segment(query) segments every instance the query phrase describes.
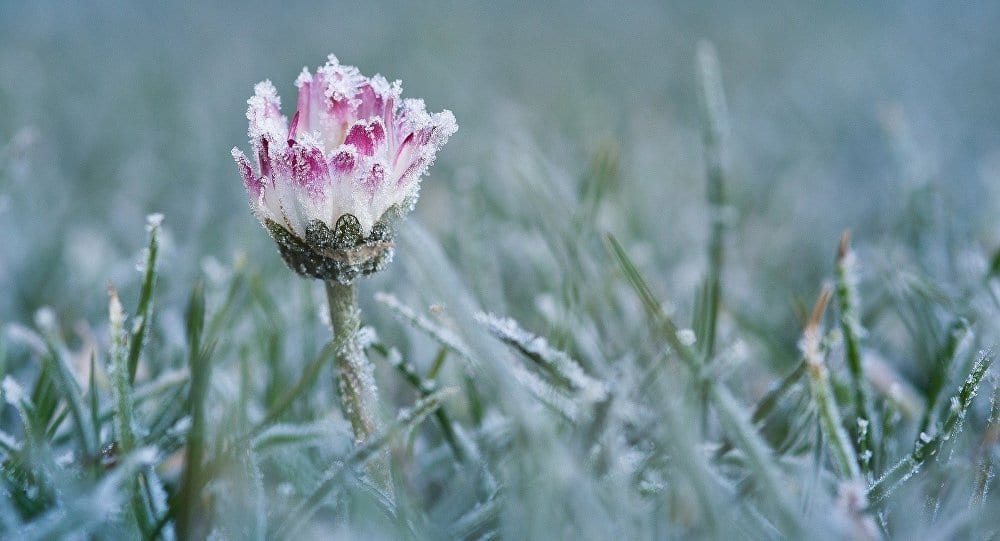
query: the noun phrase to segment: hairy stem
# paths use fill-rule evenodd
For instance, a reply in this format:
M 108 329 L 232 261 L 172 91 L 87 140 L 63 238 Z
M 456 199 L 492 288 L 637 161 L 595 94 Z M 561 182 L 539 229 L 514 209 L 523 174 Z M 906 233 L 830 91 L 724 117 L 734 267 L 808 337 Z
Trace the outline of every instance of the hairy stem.
M 361 315 L 357 300 L 356 284 L 345 285 L 331 280 L 325 282 L 334 344 L 341 345 L 336 355 L 337 383 L 344 415 L 350 420 L 356 444 L 360 446 L 366 445 L 372 437 L 382 432 L 382 427 L 379 421 L 377 389 L 374 377 L 374 369 L 358 339 Z M 387 498 L 392 499 L 391 478 L 386 457 L 368 462 L 368 470 Z

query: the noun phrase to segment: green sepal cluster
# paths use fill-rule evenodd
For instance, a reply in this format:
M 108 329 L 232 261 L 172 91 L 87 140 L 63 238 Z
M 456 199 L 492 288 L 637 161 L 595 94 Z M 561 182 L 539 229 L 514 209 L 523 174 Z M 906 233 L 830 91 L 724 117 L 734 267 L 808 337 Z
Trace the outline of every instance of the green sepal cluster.
M 371 234 L 365 237 L 358 219 L 350 214 L 345 214 L 337 222 L 333 230 L 320 220 L 314 220 L 307 225 L 303 239 L 272 220 L 265 220 L 265 226 L 276 243 L 283 259 L 290 268 L 302 276 L 337 282 L 343 284 L 350 284 L 360 276 L 368 275 L 384 269 L 394 256 L 391 230 L 388 224 L 381 220 L 373 226 Z

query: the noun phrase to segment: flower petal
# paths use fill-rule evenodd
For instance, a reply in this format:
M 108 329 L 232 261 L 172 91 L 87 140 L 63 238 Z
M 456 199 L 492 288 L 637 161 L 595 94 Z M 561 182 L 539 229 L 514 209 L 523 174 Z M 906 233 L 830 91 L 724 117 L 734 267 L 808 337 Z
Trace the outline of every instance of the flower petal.
M 289 128 L 288 139 L 289 145 L 293 144 L 296 138 L 296 134 L 297 128 L 300 122 L 300 115 L 301 111 L 297 111 L 294 116 Z
M 280 109 L 280 100 L 273 85 L 268 79 L 255 85 L 255 95 L 248 99 L 248 107 L 246 115 L 249 122 L 249 135 L 252 140 L 264 135 L 270 135 L 273 140 L 281 140 L 287 137 L 287 122 Z
M 290 149 L 291 173 L 295 183 L 306 190 L 313 198 L 319 199 L 323 197 L 325 186 L 329 178 L 329 169 L 323 153 L 319 148 L 295 143 Z
M 382 187 L 386 176 L 384 167 L 380 164 L 376 163 L 372 165 L 372 166 L 360 180 L 362 185 L 371 197 Z
M 350 146 L 337 152 L 330 160 L 330 165 L 335 173 L 342 175 L 346 175 L 353 171 L 356 164 L 356 157 L 355 153 L 351 151 Z
M 297 125 L 304 131 L 309 131 L 313 129 L 313 114 L 314 102 L 313 95 L 314 79 L 305 66 L 296 80 L 296 85 L 298 89 L 297 109 L 296 116 L 301 124 Z M 289 131 L 294 131 L 295 122 L 293 119 L 293 128 Z
M 252 200 L 255 201 L 259 198 L 263 185 L 260 178 L 256 177 L 246 156 L 242 151 L 234 147 L 231 152 L 243 179 L 244 185 L 250 195 Z

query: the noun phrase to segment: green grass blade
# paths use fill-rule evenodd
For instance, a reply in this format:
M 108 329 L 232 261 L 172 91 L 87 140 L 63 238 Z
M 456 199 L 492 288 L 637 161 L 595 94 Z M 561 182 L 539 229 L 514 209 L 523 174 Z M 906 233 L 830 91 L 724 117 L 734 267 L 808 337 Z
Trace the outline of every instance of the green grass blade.
M 70 414 L 74 422 L 74 429 L 79 439 L 83 453 L 88 457 L 96 457 L 97 445 L 90 419 L 85 413 L 84 400 L 78 383 L 67 361 L 52 337 L 48 336 L 45 340 L 49 350 L 43 361 L 50 366 L 50 373 L 54 375 L 54 382 L 66 402 Z
M 186 323 L 189 346 L 188 364 L 190 372 L 190 387 L 187 406 L 191 421 L 191 425 L 186 442 L 187 450 L 180 487 L 170 507 L 177 510 L 171 514 L 176 517 L 176 532 L 181 539 L 188 539 L 197 536 L 196 518 L 199 507 L 203 456 L 205 452 L 206 431 L 205 404 L 209 386 L 211 347 L 203 349 L 201 343 L 205 317 L 205 303 L 203 286 L 199 281 L 192 290 L 186 312 Z
M 810 381 L 811 396 L 823 434 L 830 447 L 836 466 L 842 478 L 849 480 L 860 480 L 861 474 L 858 458 L 848 436 L 841 423 L 841 416 L 835 400 L 820 342 L 822 334 L 821 321 L 831 295 L 830 287 L 824 287 L 803 333 L 802 348 Z
M 477 313 L 474 318 L 500 341 L 511 347 L 538 367 L 547 375 L 550 383 L 568 392 L 576 393 L 584 400 L 590 402 L 603 400 L 607 394 L 607 389 L 605 384 L 586 373 L 577 361 L 564 352 L 551 346 L 545 339 L 524 330 L 514 319 L 498 317 L 492 314 Z
M 925 432 L 921 432 L 910 453 L 894 465 L 869 487 L 868 492 L 869 501 L 873 505 L 881 503 L 901 484 L 916 474 L 925 462 L 937 456 L 943 445 L 957 436 L 964 424 L 964 419 L 983 377 L 995 358 L 995 353 L 991 350 L 981 352 L 965 380 L 956 394 L 952 398 L 948 416 L 940 430 L 932 436 Z
M 159 247 L 158 235 L 163 216 L 159 214 L 154 214 L 147 217 L 147 230 L 149 234 L 149 243 L 147 248 L 144 275 L 140 292 L 138 307 L 136 311 L 130 336 L 127 365 L 129 382 L 134 383 L 139 358 L 147 336 L 153 311 L 152 306 L 152 295 L 156 279 L 156 266 Z
M 702 115 L 702 128 L 707 180 L 707 199 L 711 220 L 711 227 L 708 245 L 708 271 L 704 292 L 704 336 L 698 336 L 705 359 L 710 359 L 714 354 L 720 305 L 722 293 L 722 274 L 725 256 L 725 235 L 729 213 L 726 196 L 724 158 L 724 147 L 728 129 L 728 116 L 718 59 L 714 48 L 709 42 L 698 43 L 697 58 Z
M 470 361 L 475 362 L 474 356 L 462 339 L 450 330 L 434 323 L 427 318 L 402 303 L 393 295 L 379 291 L 374 297 L 376 301 L 390 309 L 395 317 L 421 331 L 441 345 L 465 359 Z
M 985 503 L 990 484 L 995 476 L 993 458 L 994 448 L 1000 440 L 1000 387 L 995 384 L 993 391 L 991 411 L 981 445 L 981 457 L 977 469 L 973 492 L 970 502 L 970 507 L 975 507 Z
M 294 538 L 297 531 L 304 526 L 342 479 L 346 470 L 356 468 L 387 451 L 388 447 L 400 433 L 408 431 L 419 425 L 425 418 L 439 408 L 443 400 L 455 392 L 453 388 L 446 388 L 420 400 L 410 409 L 403 411 L 392 425 L 380 433 L 375 435 L 352 452 L 345 460 L 331 468 L 307 498 L 289 513 L 287 521 L 278 530 L 280 538 Z
M 109 288 L 109 315 L 111 335 L 111 350 L 109 356 L 108 374 L 110 379 L 114 404 L 114 423 L 118 446 L 123 454 L 130 454 L 141 444 L 136 432 L 132 385 L 129 380 L 127 338 L 125 327 L 125 314 L 117 294 L 113 288 Z M 152 530 L 154 519 L 149 501 L 138 480 L 131 480 L 131 507 L 140 532 L 144 536 L 149 536 Z
M 754 471 L 762 481 L 761 485 L 768 493 L 769 500 L 775 503 L 777 513 L 786 534 L 793 534 L 801 529 L 800 520 L 780 479 L 781 474 L 774 458 L 773 451 L 762 438 L 750 421 L 745 410 L 722 382 L 707 378 L 701 371 L 701 366 L 696 355 L 679 337 L 677 327 L 663 309 L 644 279 L 616 239 L 610 233 L 607 238 L 611 253 L 617 260 L 621 269 L 637 294 L 651 319 L 650 326 L 660 332 L 691 372 L 697 382 L 705 386 L 708 397 L 716 409 L 721 423 L 729 436 L 745 452 Z
M 404 379 L 420 393 L 421 398 L 425 398 L 437 391 L 437 384 L 430 375 L 425 379 L 418 374 L 412 364 L 405 362 L 397 350 L 389 348 L 381 344 L 372 344 L 372 348 L 382 354 L 397 371 L 402 375 Z M 463 462 L 466 458 L 466 454 L 457 439 L 454 427 L 446 409 L 443 405 L 436 410 L 434 414 L 446 442 L 458 460 Z M 448 349 L 443 346 L 434 361 L 442 360 L 447 353 Z M 439 363 L 435 361 L 429 374 L 436 373 L 435 367 L 440 367 Z

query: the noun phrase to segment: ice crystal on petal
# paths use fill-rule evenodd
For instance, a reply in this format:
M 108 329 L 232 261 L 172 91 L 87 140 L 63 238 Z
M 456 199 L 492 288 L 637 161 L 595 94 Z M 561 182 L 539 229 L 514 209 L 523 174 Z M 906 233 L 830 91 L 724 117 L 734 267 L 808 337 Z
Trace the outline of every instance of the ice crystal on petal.
M 269 79 L 257 84 L 247 104 L 248 133 L 253 155 L 249 157 L 236 147 L 231 151 L 245 185 L 253 212 L 273 235 L 290 266 L 311 276 L 350 281 L 357 275 L 377 270 L 386 258 L 367 268 L 329 270 L 336 265 L 315 260 L 344 259 L 310 243 L 307 230 L 321 224 L 333 232 L 342 218 L 349 216 L 357 219 L 361 235 L 355 246 L 388 241 L 391 224 L 411 210 L 418 193 L 420 180 L 434 161 L 437 153 L 458 128 L 451 111 L 428 114 L 422 99 L 401 99 L 402 87 L 400 80 L 391 82 L 381 75 L 366 78 L 356 67 L 343 65 L 331 54 L 325 64 L 312 73 L 305 67 L 295 80 L 298 93 L 295 112 L 290 123 L 282 112 L 280 95 Z M 294 254 L 295 239 L 314 253 Z M 280 239 L 273 226 L 283 229 L 292 239 Z

